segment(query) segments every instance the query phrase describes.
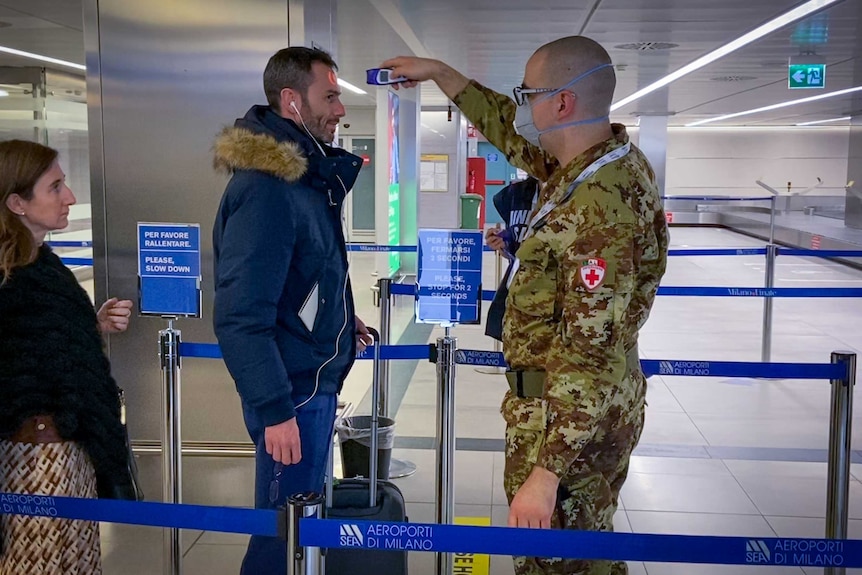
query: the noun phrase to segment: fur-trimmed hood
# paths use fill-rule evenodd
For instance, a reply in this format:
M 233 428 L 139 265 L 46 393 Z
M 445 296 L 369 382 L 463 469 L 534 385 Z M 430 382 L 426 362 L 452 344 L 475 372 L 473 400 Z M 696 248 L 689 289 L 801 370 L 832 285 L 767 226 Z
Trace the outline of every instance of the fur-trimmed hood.
M 273 136 L 262 133 L 256 133 L 246 128 L 232 127 L 225 127 L 216 139 L 214 147 L 214 166 L 217 171 L 230 174 L 238 170 L 259 170 L 276 176 L 288 182 L 298 181 L 306 173 L 308 166 L 308 159 L 302 152 L 298 144 L 291 141 L 278 142 Z
M 290 183 L 305 179 L 311 186 L 320 189 L 332 188 L 336 193 L 341 191 L 340 180 L 346 188 L 343 193 L 351 188 L 362 165 L 361 158 L 338 148 L 314 141 L 308 134 L 291 120 L 278 116 L 269 106 L 253 106 L 244 117 L 237 120 L 233 127 L 225 127 L 216 139 L 214 146 L 214 167 L 218 171 L 230 174 L 243 170 L 255 170 L 272 175 Z M 318 145 L 326 151 L 325 155 L 321 153 Z

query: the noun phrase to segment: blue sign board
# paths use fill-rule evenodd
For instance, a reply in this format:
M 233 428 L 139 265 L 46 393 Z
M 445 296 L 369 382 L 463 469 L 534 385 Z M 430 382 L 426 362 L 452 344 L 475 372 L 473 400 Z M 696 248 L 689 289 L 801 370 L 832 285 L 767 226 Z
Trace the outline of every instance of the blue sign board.
M 200 228 L 198 224 L 182 224 L 138 223 L 138 252 L 139 308 L 141 314 L 148 315 L 200 317 L 201 309 L 200 283 L 201 279 L 200 248 Z
M 447 324 L 462 323 L 478 323 L 480 317 L 481 295 L 481 275 L 483 247 L 482 231 L 444 230 L 425 229 L 418 232 L 418 267 L 416 301 L 416 316 L 418 322 Z

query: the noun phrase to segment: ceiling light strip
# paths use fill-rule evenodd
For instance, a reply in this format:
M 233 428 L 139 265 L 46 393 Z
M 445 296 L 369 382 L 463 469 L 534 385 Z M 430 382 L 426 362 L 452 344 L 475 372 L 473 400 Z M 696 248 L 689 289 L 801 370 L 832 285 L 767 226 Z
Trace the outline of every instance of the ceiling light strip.
M 681 68 L 612 105 L 610 111 L 612 112 L 639 99 L 648 94 L 664 87 L 678 79 L 715 61 L 785 26 L 810 14 L 842 0 L 809 0 L 809 1 L 781 15 L 738 38 L 701 57 Z
M 851 116 L 847 116 L 843 117 L 833 118 L 823 120 L 809 121 L 810 122 L 797 123 L 796 126 L 808 126 L 826 123 L 836 122 L 843 121 L 849 121 L 851 118 Z
M 339 85 L 348 90 L 357 94 L 366 95 L 367 93 L 365 90 L 361 89 L 354 85 L 346 81 L 341 78 L 338 78 L 337 81 Z
M 85 66 L 80 64 L 53 58 L 4 46 L 0 46 L 0 52 L 3 52 L 17 56 L 33 59 L 41 61 L 69 67 L 80 70 L 86 70 Z
M 701 120 L 684 125 L 687 127 L 692 127 L 723 120 L 762 112 L 814 101 L 844 95 L 862 90 L 862 86 L 855 87 L 804 98 L 782 102 L 754 109 L 734 113 Z

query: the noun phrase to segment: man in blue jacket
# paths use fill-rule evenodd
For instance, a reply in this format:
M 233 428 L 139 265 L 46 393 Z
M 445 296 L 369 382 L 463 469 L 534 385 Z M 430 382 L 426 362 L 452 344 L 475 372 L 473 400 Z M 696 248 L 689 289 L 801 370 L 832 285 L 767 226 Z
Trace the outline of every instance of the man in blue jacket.
M 215 281 L 214 327 L 227 367 L 235 381 L 241 399 L 246 426 L 256 446 L 256 508 L 274 508 L 284 504 L 287 497 L 297 492 L 322 490 L 338 394 L 358 350 L 370 342 L 367 329 L 355 315 L 342 222 L 342 205 L 362 166 L 361 158 L 331 146 L 337 125 L 345 113 L 336 76 L 337 65 L 325 51 L 293 46 L 273 54 L 264 72 L 264 88 L 269 106 L 253 106 L 242 119 L 222 132 L 215 143 L 215 168 L 231 173 L 214 225 Z M 242 574 L 286 573 L 286 545 L 274 538 L 252 537 L 243 565 Z
M 487 313 L 485 334 L 502 342 L 502 330 L 509 279 L 514 263 L 514 256 L 527 232 L 529 217 L 537 202 L 540 184 L 534 177 L 529 176 L 524 180 L 515 182 L 503 188 L 493 196 L 493 203 L 498 213 L 503 219 L 506 225 L 505 229 L 500 229 L 499 225 L 486 231 L 485 239 L 489 247 L 502 254 L 510 262 L 501 280 Z

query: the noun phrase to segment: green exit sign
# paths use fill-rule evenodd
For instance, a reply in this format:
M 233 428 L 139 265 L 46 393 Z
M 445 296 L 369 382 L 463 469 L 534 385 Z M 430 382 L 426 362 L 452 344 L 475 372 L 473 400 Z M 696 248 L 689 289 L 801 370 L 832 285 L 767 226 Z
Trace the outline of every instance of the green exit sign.
M 791 89 L 820 88 L 825 88 L 825 80 L 826 64 L 790 64 L 788 74 L 788 86 Z

